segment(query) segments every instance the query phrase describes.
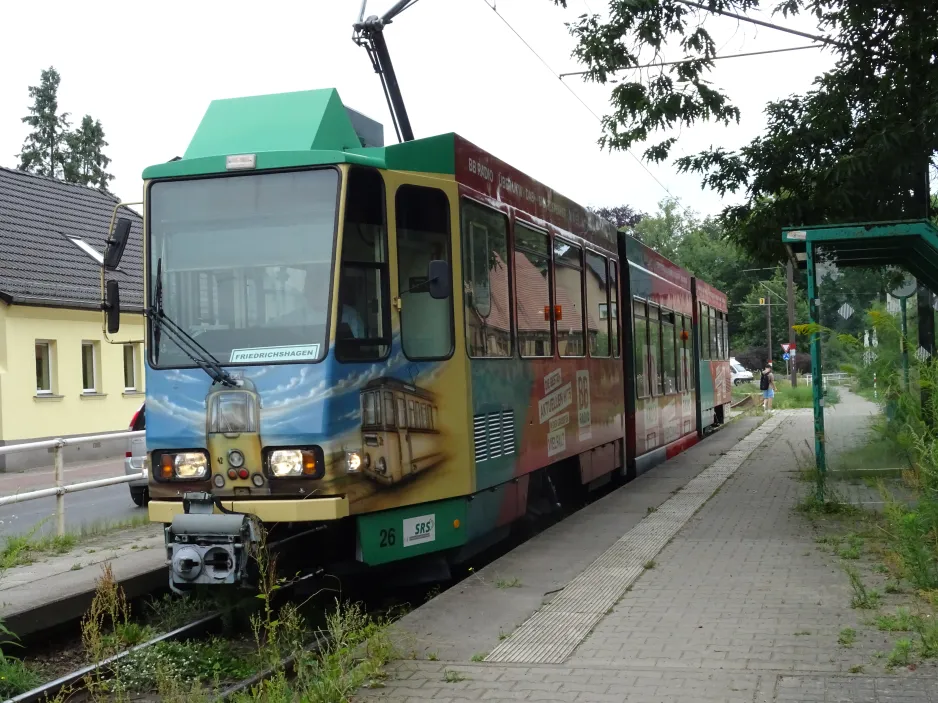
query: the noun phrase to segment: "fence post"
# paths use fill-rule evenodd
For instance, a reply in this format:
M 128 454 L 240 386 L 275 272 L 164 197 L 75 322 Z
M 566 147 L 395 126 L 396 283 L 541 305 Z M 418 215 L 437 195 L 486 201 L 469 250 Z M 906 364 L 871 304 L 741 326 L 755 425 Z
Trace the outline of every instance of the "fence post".
M 54 447 L 54 458 L 55 478 L 56 488 L 59 489 L 56 496 L 56 514 L 57 534 L 60 538 L 65 535 L 65 494 L 63 488 L 65 484 L 64 479 L 64 443 L 59 439 Z

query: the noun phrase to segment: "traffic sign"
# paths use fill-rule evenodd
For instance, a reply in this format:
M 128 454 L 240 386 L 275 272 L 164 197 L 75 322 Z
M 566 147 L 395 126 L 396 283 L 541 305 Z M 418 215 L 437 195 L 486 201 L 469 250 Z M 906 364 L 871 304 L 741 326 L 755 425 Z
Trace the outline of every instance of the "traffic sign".
M 759 298 L 759 305 L 765 305 L 766 301 L 766 299 L 764 298 Z
M 786 352 L 782 357 L 784 361 L 788 361 L 790 359 L 790 355 Z
M 781 346 L 783 352 L 788 353 L 792 345 L 788 343 L 782 343 Z

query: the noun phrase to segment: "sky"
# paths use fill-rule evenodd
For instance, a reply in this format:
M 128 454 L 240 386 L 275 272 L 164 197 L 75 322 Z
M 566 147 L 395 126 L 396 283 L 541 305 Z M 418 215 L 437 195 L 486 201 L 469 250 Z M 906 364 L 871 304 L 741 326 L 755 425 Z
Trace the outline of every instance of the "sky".
M 364 50 L 352 42 L 352 26 L 361 7 L 361 0 L 326 0 L 246 2 L 239 0 L 162 0 L 158 3 L 131 3 L 102 0 L 84 3 L 47 0 L 41 12 L 55 21 L 45 22 L 41 32 L 6 32 L 0 51 L 0 166 L 15 168 L 27 128 L 21 121 L 29 106 L 28 86 L 38 84 L 41 70 L 53 65 L 62 75 L 58 102 L 76 124 L 85 113 L 103 122 L 114 179 L 111 188 L 125 203 L 142 199 L 142 169 L 183 154 L 211 99 L 330 87 L 337 88 L 345 104 L 384 123 L 386 144 L 397 141 L 380 83 Z M 602 132 L 596 115 L 607 114 L 611 87 L 587 83 L 576 77 L 563 79 L 574 95 L 552 74 L 582 70 L 571 56 L 575 43 L 564 24 L 587 12 L 605 13 L 604 0 L 569 0 L 565 11 L 549 0 L 419 0 L 384 30 L 416 137 L 455 132 L 583 206 L 627 205 L 651 213 L 669 193 L 700 215 L 714 214 L 740 197 L 702 190 L 698 176 L 678 174 L 672 163 L 642 166 L 630 153 L 604 151 L 597 144 Z M 834 64 L 831 53 L 811 50 L 719 61 L 710 77 L 713 86 L 727 92 L 743 114 L 738 126 L 705 125 L 682 129 L 675 157 L 713 146 L 736 149 L 761 133 L 765 126 L 764 107 L 769 101 L 809 90 L 814 77 Z M 804 45 L 811 41 L 727 18 L 706 19 L 721 55 Z M 36 5 L 7 2 L 3 21 L 8 28 L 36 26 Z M 807 33 L 816 30 L 809 18 L 761 17 Z M 492 4 L 548 65 L 550 71 L 491 9 Z M 367 14 L 382 14 L 394 0 L 369 0 Z M 667 47 L 662 60 L 684 59 L 679 46 Z

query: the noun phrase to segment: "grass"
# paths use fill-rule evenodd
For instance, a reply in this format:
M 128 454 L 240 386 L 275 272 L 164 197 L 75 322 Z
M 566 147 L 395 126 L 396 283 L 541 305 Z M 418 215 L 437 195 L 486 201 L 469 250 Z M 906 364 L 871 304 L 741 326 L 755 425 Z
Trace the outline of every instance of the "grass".
M 0 695 L 5 700 L 35 688 L 42 683 L 42 677 L 28 665 L 18 659 L 0 653 Z
M 654 569 L 656 566 L 656 562 L 653 560 L 649 560 L 644 563 L 643 568 L 646 570 Z
M 853 674 L 860 674 L 864 673 L 864 665 L 854 665 L 849 668 L 848 671 Z
M 448 669 L 444 671 L 444 681 L 447 683 L 457 683 L 466 680 L 467 677 L 458 671 Z
M 805 630 L 801 630 L 803 631 L 798 631 L 794 633 L 794 636 L 798 637 L 799 636 L 808 636 L 812 634 L 811 631 Z
M 500 578 L 496 580 L 496 587 L 500 589 L 519 588 L 523 585 L 519 578 L 515 577 L 510 579 L 504 578 Z
M 471 661 L 476 663 L 484 661 L 484 660 L 488 653 L 476 653 L 471 656 Z
M 875 621 L 877 627 L 880 631 L 901 632 L 910 632 L 915 630 L 921 618 L 912 614 L 908 608 L 900 607 L 895 614 L 883 614 L 878 616 Z
M 893 649 L 888 656 L 887 661 L 887 666 L 891 667 L 908 666 L 912 663 L 912 651 L 913 645 L 910 639 L 904 638 L 896 641 Z
M 851 628 L 845 628 L 841 630 L 838 639 L 838 643 L 844 647 L 852 647 L 856 640 L 857 632 Z

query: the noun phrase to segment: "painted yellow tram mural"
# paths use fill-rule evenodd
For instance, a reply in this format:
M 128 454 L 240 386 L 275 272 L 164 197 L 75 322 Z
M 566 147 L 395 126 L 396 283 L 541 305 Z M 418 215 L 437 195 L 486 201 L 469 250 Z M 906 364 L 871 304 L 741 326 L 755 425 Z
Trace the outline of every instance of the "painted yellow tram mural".
M 382 484 L 393 485 L 430 469 L 445 460 L 444 437 L 438 426 L 437 406 L 433 393 L 389 376 L 368 383 L 362 390 L 362 438 L 363 454 L 361 464 L 365 475 Z

